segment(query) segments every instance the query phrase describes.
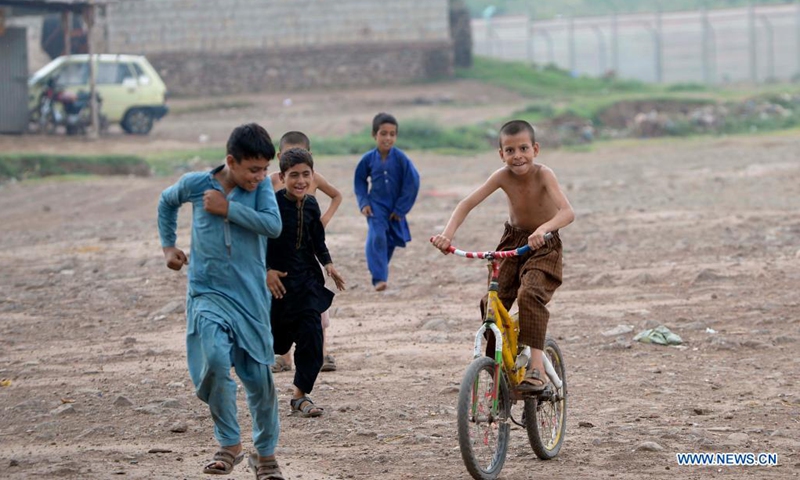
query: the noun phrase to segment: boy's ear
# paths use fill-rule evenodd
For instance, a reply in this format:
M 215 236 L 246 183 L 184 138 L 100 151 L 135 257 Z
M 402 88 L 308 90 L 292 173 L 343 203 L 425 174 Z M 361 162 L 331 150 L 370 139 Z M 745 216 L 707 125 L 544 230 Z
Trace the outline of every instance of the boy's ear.
M 285 183 L 285 176 L 283 172 L 280 172 L 278 173 L 280 181 L 283 183 Z
M 236 162 L 235 158 L 232 155 L 228 154 L 225 159 L 226 161 L 227 166 L 231 169 Z
M 537 143 L 539 142 L 534 142 L 533 147 L 533 156 L 535 159 L 538 155 L 540 151 L 540 145 Z

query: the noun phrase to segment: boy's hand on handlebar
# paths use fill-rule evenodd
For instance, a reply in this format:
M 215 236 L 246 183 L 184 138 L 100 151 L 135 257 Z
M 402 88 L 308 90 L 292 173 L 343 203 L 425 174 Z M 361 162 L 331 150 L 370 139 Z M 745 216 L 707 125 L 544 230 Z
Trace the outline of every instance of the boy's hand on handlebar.
M 440 234 L 433 237 L 431 241 L 435 247 L 442 251 L 442 253 L 446 255 L 450 253 L 449 249 L 451 246 L 451 240 L 443 235 Z
M 545 246 L 546 242 L 545 236 L 548 232 L 546 231 L 548 230 L 538 229 L 532 233 L 528 238 L 528 245 L 533 249 L 537 249 Z

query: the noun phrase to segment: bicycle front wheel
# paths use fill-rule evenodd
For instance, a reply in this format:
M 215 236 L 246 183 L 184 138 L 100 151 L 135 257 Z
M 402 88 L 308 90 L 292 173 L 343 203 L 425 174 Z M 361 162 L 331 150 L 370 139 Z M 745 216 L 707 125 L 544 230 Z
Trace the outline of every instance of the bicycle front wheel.
M 460 387 L 457 411 L 459 445 L 465 466 L 475 480 L 494 480 L 499 474 L 504 464 L 509 442 L 510 428 L 509 421 L 510 399 L 507 384 L 501 370 L 495 379 L 496 364 L 490 357 L 479 357 L 472 362 L 465 373 Z
M 566 371 L 561 351 L 554 339 L 548 337 L 545 342 L 544 351 L 562 382 L 562 388 L 556 388 L 551 382 L 543 393 L 536 397 L 526 398 L 524 408 L 526 429 L 531 447 L 539 458 L 545 460 L 554 458 L 558 453 L 563 443 L 566 427 L 567 393 Z

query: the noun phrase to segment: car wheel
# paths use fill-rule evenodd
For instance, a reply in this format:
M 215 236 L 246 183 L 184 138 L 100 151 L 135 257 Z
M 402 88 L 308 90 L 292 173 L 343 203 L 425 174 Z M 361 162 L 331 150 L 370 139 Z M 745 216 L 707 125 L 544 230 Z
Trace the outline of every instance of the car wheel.
M 145 135 L 149 133 L 153 126 L 154 121 L 153 118 L 147 110 L 143 109 L 131 109 L 125 115 L 121 123 L 122 128 L 126 133 L 138 135 Z

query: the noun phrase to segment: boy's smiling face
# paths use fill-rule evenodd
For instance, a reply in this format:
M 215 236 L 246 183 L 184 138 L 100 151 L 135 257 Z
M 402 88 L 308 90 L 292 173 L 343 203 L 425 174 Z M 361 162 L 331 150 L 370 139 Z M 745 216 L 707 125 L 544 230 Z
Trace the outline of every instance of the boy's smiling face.
M 307 163 L 300 163 L 291 167 L 284 172 L 281 172 L 280 177 L 284 183 L 288 193 L 293 197 L 299 199 L 305 195 L 309 188 L 313 180 L 313 170 Z
M 502 135 L 501 140 L 501 146 L 499 153 L 501 158 L 511 172 L 517 175 L 523 175 L 529 172 L 534 164 L 534 158 L 539 154 L 539 147 L 538 143 L 532 141 L 530 134 L 526 131 L 522 131 L 512 135 Z
M 379 152 L 383 155 L 387 154 L 395 144 L 397 136 L 397 126 L 390 123 L 384 123 L 379 126 L 378 131 L 373 136 L 376 142 Z
M 270 161 L 262 157 L 241 159 L 241 162 L 237 162 L 232 155 L 227 155 L 226 161 L 230 171 L 231 177 L 236 185 L 247 191 L 254 191 L 258 186 L 267 176 L 267 171 Z

